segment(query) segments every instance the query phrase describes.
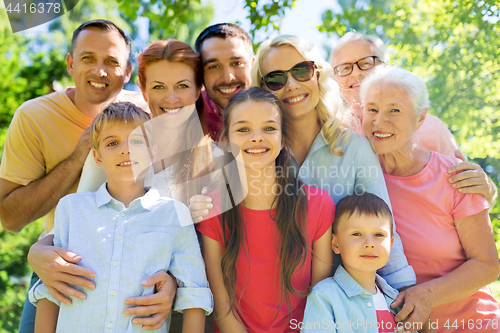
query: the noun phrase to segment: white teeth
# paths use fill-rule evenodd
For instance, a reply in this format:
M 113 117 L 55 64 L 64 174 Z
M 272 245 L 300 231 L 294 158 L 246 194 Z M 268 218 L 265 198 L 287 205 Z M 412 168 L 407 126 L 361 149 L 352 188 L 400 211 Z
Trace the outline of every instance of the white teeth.
M 136 164 L 135 162 L 124 162 L 120 163 L 120 165 L 125 166 Z
M 374 136 L 380 138 L 386 138 L 391 136 L 394 134 L 389 134 L 377 133 L 373 133 Z
M 287 102 L 292 103 L 294 103 L 302 100 L 307 96 L 305 95 L 300 95 L 302 96 L 295 97 L 287 100 Z
M 235 88 L 225 89 L 221 88 L 219 89 L 222 93 L 229 94 L 235 92 L 237 89 L 237 87 L 233 87 Z
M 254 154 L 252 153 L 261 153 L 266 151 L 268 149 L 248 149 L 244 151 L 246 151 L 246 152 Z
M 178 112 L 181 108 L 174 109 L 170 109 L 160 108 L 166 113 L 173 113 Z
M 98 88 L 102 88 L 106 87 L 106 84 L 102 83 L 92 82 L 94 81 L 89 81 L 90 84 L 94 87 Z

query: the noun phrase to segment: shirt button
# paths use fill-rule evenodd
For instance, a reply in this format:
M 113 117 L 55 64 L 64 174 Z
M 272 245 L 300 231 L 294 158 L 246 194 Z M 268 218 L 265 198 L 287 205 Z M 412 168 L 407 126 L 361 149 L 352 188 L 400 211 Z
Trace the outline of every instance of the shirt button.
M 114 296 L 115 295 L 115 291 L 113 290 L 110 292 L 111 296 Z
M 116 260 L 114 263 L 113 261 L 113 266 L 115 266 L 115 268 L 118 264 L 118 263 Z
M 110 328 L 114 327 L 113 326 L 113 324 L 112 323 L 108 323 L 107 327 Z
M 117 236 L 116 238 L 117 240 L 121 240 L 122 237 L 121 236 Z
M 372 305 L 372 303 L 368 302 L 367 305 L 369 307 L 373 306 Z
M 125 216 L 126 215 L 123 211 L 121 214 L 121 216 Z

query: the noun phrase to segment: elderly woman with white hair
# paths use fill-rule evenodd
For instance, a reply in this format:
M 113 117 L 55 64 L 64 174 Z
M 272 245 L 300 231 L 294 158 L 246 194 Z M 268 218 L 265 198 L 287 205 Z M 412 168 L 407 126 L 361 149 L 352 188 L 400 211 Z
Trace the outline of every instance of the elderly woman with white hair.
M 390 205 L 385 184 L 378 160 L 365 137 L 352 133 L 351 127 L 353 119 L 344 111 L 337 86 L 331 76 L 332 68 L 321 56 L 318 49 L 307 40 L 301 37 L 286 35 L 282 35 L 266 41 L 260 45 L 252 71 L 252 84 L 272 91 L 280 100 L 291 119 L 292 135 L 291 149 L 294 157 L 293 163 L 298 173 L 298 178 L 307 185 L 326 190 L 336 203 L 342 198 L 350 194 L 366 191 L 378 195 Z M 400 239 L 396 233 L 389 263 L 377 272 L 394 288 L 402 288 L 414 284 L 415 276 L 404 255 Z
M 334 70 L 333 76 L 335 80 L 339 85 L 342 96 L 349 108 L 359 121 L 362 122 L 363 112 L 359 94 L 359 88 L 364 78 L 370 74 L 378 64 L 389 64 L 389 56 L 382 40 L 375 36 L 363 34 L 355 31 L 350 31 L 343 35 L 335 44 L 332 48 L 330 58 L 330 62 Z M 457 143 L 448 129 L 438 117 L 429 114 L 424 123 L 417 132 L 419 143 L 422 148 L 431 151 L 435 151 L 445 155 L 454 156 L 455 151 L 458 147 Z
M 378 155 L 384 174 L 393 209 L 397 230 L 403 242 L 405 253 L 417 276 L 417 285 L 401 293 L 393 306 L 405 304 L 395 320 L 401 320 L 410 315 L 409 320 L 422 321 L 430 315 L 432 328 L 439 332 L 460 332 L 478 329 L 482 332 L 499 332 L 500 307 L 487 286 L 499 276 L 499 262 L 488 212 L 489 204 L 481 195 L 461 193 L 449 184 L 447 169 L 457 163 L 458 159 L 421 149 L 412 142 L 414 134 L 425 120 L 429 104 L 429 98 L 425 84 L 417 77 L 406 70 L 395 67 L 379 67 L 361 84 L 360 95 L 363 102 L 363 126 L 365 135 Z
M 382 40 L 378 37 L 364 34 L 354 31 L 350 31 L 342 36 L 335 44 L 331 51 L 330 63 L 333 68 L 333 78 L 339 85 L 341 94 L 349 109 L 361 124 L 363 117 L 363 110 L 359 94 L 360 86 L 362 82 L 378 65 L 389 62 L 389 56 Z M 435 151 L 444 155 L 460 157 L 465 160 L 458 148 L 456 141 L 444 123 L 436 116 L 427 114 L 425 120 L 415 134 L 415 142 L 423 149 L 430 151 Z M 481 193 L 492 205 L 496 198 L 497 190 L 493 182 L 489 179 L 479 165 L 464 161 L 452 166 L 448 172 L 453 173 L 464 170 L 448 179 L 465 193 Z

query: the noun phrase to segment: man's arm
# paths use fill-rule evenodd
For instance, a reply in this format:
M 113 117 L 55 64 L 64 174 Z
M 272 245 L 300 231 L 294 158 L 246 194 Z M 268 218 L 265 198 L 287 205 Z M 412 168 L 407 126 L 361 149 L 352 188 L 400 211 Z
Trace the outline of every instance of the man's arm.
M 57 205 L 58 201 L 64 196 L 75 183 L 80 175 L 85 160 L 91 148 L 90 131 L 90 127 L 86 127 L 74 151 L 67 159 L 63 161 L 44 177 L 35 180 L 24 186 L 4 179 L 0 179 L 0 219 L 3 227 L 7 230 L 13 232 L 20 232 L 25 226 L 46 214 Z

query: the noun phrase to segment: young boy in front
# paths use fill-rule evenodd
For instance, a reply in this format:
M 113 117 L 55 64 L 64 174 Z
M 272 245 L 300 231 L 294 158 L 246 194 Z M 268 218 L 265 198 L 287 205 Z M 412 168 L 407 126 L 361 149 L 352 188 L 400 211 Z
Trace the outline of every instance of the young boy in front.
M 365 193 L 359 195 L 346 196 L 337 203 L 333 227 L 332 248 L 334 252 L 341 255 L 342 265 L 338 267 L 333 277 L 325 279 L 317 284 L 308 297 L 302 327 L 302 332 L 351 332 L 355 333 L 410 332 L 396 326 L 393 310 L 390 305 L 399 293 L 382 278 L 376 274 L 377 270 L 385 265 L 388 261 L 392 244 L 394 240 L 392 213 L 384 200 L 373 194 Z
M 132 103 L 121 102 L 108 105 L 90 126 L 95 160 L 98 165 L 104 167 L 108 181 L 96 192 L 71 194 L 61 199 L 56 209 L 54 231 L 54 244 L 82 255 L 81 265 L 95 272 L 95 290 L 88 292 L 85 301 L 73 297 L 71 305 L 61 304 L 54 299 L 43 284 L 34 285 L 30 291 L 30 300 L 38 306 L 35 327 L 35 333 L 55 332 L 150 332 L 133 323 L 133 317 L 122 313 L 128 306 L 123 303 L 127 298 L 152 294 L 154 287 L 146 288 L 139 283 L 158 270 L 170 271 L 176 278 L 178 283 L 177 297 L 174 310 L 184 312 L 183 333 L 204 332 L 205 315 L 212 311 L 212 297 L 205 274 L 204 264 L 188 208 L 175 200 L 160 196 L 156 190 L 143 188 L 137 176 L 147 169 L 154 158 L 155 148 L 151 141 L 151 128 L 143 125 L 150 117 Z M 157 332 L 167 332 L 169 324 L 165 323 Z

